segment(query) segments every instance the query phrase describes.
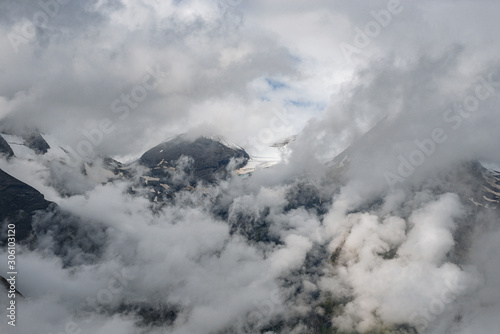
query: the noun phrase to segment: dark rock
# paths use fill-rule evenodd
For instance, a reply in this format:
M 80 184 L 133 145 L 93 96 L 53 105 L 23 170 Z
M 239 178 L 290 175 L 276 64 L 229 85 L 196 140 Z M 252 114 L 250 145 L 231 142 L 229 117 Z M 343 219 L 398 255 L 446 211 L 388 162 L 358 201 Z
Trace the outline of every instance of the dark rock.
M 32 233 L 32 216 L 39 210 L 44 210 L 48 208 L 51 202 L 45 200 L 43 195 L 35 189 L 13 177 L 0 169 L 0 231 L 5 232 L 9 223 L 16 225 L 16 240 L 21 241 L 27 239 Z M 5 238 L 1 239 L 0 244 L 4 242 Z
M 51 148 L 48 144 L 40 134 L 41 133 L 35 132 L 31 132 L 30 134 L 22 136 L 25 141 L 25 145 L 33 150 L 38 154 L 44 154 Z
M 218 178 L 224 178 L 228 175 L 226 169 L 232 158 L 237 160 L 236 168 L 241 168 L 246 164 L 250 157 L 243 149 L 227 146 L 217 140 L 206 137 L 200 137 L 192 142 L 181 135 L 171 140 L 160 144 L 143 154 L 139 160 L 141 164 L 150 168 L 152 176 L 156 176 L 160 177 L 168 175 L 168 170 L 175 168 L 179 159 L 183 156 L 192 158 L 192 169 L 187 171 L 193 175 L 196 180 L 201 180 L 209 182 L 213 182 Z
M 14 156 L 14 153 L 10 146 L 4 138 L 0 135 L 0 154 L 3 154 L 7 156 L 7 158 Z

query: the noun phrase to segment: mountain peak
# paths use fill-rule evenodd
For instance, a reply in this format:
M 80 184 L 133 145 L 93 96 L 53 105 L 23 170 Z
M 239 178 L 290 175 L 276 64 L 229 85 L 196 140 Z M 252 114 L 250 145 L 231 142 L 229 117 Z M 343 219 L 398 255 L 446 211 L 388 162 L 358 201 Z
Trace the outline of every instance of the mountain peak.
M 211 135 L 204 135 L 194 138 L 186 134 L 182 134 L 171 138 L 147 151 L 140 157 L 139 162 L 143 165 L 150 168 L 153 175 L 162 177 L 166 173 L 168 169 L 175 168 L 177 161 L 183 156 L 188 157 L 192 159 L 193 174 L 196 179 L 200 179 L 211 182 L 218 176 L 225 177 L 229 163 L 234 159 L 236 162 L 236 168 L 242 167 L 246 164 L 250 157 L 245 150 L 221 136 Z

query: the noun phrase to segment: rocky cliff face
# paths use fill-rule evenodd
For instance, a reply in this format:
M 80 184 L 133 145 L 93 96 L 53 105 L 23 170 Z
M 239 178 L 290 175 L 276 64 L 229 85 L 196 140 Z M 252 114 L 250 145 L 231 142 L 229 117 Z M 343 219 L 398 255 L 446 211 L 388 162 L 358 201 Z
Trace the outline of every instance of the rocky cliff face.
M 44 210 L 48 208 L 51 202 L 45 200 L 43 195 L 35 189 L 8 174 L 0 169 L 0 221 L 1 231 L 4 232 L 8 224 L 11 223 L 16 225 L 16 240 L 21 241 L 26 240 L 32 233 L 32 216 L 39 210 Z M 6 241 L 3 237 L 0 243 Z
M 14 151 L 13 153 L 12 149 L 5 139 L 0 135 L 0 154 L 2 154 L 9 158 L 13 156 L 14 156 Z
M 41 134 L 35 131 L 32 132 L 23 136 L 23 138 L 25 141 L 25 145 L 30 148 L 38 154 L 43 154 L 47 153 L 48 149 L 50 149 L 49 145 L 41 135 Z
M 227 168 L 232 159 L 235 161 L 235 168 L 241 168 L 246 164 L 250 157 L 243 149 L 235 146 L 230 146 L 221 141 L 216 138 L 204 137 L 200 137 L 194 140 L 189 140 L 183 134 L 158 145 L 149 150 L 140 157 L 140 163 L 151 169 L 152 176 L 162 177 L 168 175 L 168 170 L 175 167 L 177 161 L 183 156 L 192 159 L 192 166 L 188 167 L 196 180 L 201 180 L 209 182 L 214 182 L 217 177 L 227 177 Z

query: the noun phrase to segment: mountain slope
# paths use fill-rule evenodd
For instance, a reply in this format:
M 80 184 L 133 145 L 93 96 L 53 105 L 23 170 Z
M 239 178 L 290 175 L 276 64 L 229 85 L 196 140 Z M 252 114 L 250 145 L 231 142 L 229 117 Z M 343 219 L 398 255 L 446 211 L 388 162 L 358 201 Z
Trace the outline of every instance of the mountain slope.
M 0 134 L 0 154 L 3 154 L 7 156 L 7 158 L 14 156 L 14 153 L 12 149 L 5 139 Z
M 175 163 L 183 156 L 192 158 L 192 173 L 195 179 L 210 182 L 214 182 L 217 177 L 226 177 L 227 173 L 227 168 L 232 159 L 236 161 L 235 169 L 243 167 L 251 157 L 242 149 L 234 145 L 228 145 L 226 141 L 218 140 L 213 137 L 200 137 L 193 141 L 189 140 L 183 134 L 156 146 L 144 153 L 139 160 L 141 164 L 151 169 L 151 175 L 160 177 L 168 175 L 167 169 L 171 168 L 175 168 Z
M 39 210 L 44 210 L 48 208 L 51 202 L 45 200 L 43 195 L 35 189 L 8 174 L 0 169 L 0 226 L 3 232 L 8 223 L 16 224 L 16 239 L 20 241 L 24 240 L 30 236 L 32 231 L 32 216 Z

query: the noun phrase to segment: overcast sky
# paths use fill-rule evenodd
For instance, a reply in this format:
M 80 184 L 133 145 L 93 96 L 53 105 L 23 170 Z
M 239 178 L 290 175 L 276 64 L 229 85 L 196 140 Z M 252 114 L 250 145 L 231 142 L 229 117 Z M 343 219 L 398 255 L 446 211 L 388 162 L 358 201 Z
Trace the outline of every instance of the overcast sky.
M 445 95 L 459 94 L 471 86 L 478 75 L 492 70 L 499 47 L 496 37 L 498 2 L 494 1 L 311 1 L 280 0 L 272 1 L 219 0 L 215 1 L 62 1 L 62 5 L 49 0 L 46 7 L 31 0 L 0 2 L 0 116 L 16 126 L 31 126 L 59 137 L 62 142 L 75 146 L 83 138 L 82 131 L 96 130 L 103 119 L 111 120 L 113 129 L 95 149 L 99 152 L 115 156 L 135 154 L 171 136 L 190 130 L 219 133 L 251 150 L 257 151 L 255 141 L 266 144 L 300 132 L 309 121 L 326 122 L 330 145 L 335 154 L 387 114 L 401 114 L 405 105 L 403 97 L 393 98 L 399 89 L 407 90 L 407 98 L 419 99 L 432 80 L 438 78 Z M 152 70 L 161 73 L 161 82 L 147 81 L 148 90 L 142 84 Z

